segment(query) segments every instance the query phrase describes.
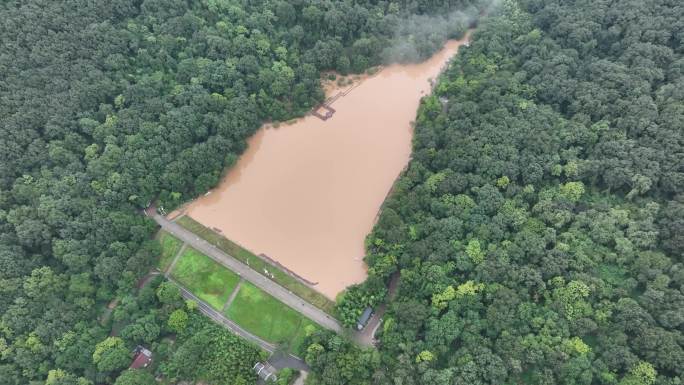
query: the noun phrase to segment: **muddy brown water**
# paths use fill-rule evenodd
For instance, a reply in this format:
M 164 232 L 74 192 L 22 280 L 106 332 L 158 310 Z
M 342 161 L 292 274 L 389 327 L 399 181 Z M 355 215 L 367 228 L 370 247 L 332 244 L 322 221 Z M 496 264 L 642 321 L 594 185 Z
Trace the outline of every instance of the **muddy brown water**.
M 430 92 L 430 79 L 434 79 L 449 59 L 466 40 L 449 41 L 444 48 L 427 61 L 419 64 L 387 66 L 375 75 L 362 80 L 352 91 L 334 101 L 335 114 L 327 121 L 308 115 L 292 124 L 260 129 L 249 141 L 248 148 L 217 188 L 187 205 L 182 211 L 207 227 L 220 229 L 223 235 L 257 254 L 265 254 L 311 282 L 318 282 L 314 287 L 332 299 L 346 287 L 365 280 L 366 267 L 363 261 L 365 237 L 371 230 L 382 203 L 396 178 L 408 163 L 411 152 L 412 128 L 420 98 Z M 345 90 L 328 89 L 329 97 Z

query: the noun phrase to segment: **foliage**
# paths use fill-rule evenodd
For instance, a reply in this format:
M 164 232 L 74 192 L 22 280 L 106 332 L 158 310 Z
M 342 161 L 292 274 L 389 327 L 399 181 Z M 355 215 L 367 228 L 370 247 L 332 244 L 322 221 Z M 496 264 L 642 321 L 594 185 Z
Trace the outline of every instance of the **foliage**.
M 651 385 L 655 383 L 656 379 L 657 372 L 650 363 L 641 361 L 631 368 L 628 375 L 621 381 L 620 385 Z
M 95 345 L 111 327 L 126 326 L 131 315 L 146 316 L 139 305 L 168 310 L 171 304 L 158 304 L 151 297 L 139 302 L 131 296 L 137 280 L 148 272 L 162 253 L 165 266 L 177 245 L 168 239 L 152 240 L 155 224 L 139 212 L 153 201 L 168 210 L 203 193 L 217 183 L 224 168 L 233 164 L 246 146 L 246 140 L 265 121 L 283 121 L 301 116 L 325 97 L 320 85 L 321 72 L 332 70 L 360 72 L 383 61 L 383 49 L 406 39 L 400 29 L 415 13 L 440 19 L 460 8 L 472 15 L 478 14 L 477 0 L 398 2 L 354 1 L 324 2 L 308 0 L 255 2 L 155 0 L 87 1 L 0 1 L 0 192 L 0 337 L 11 352 L 0 359 L 0 378 L 9 383 L 25 384 L 45 381 L 50 370 L 58 368 L 96 383 L 111 383 L 113 378 L 98 372 L 90 357 Z M 446 37 L 460 34 L 466 26 L 442 22 L 430 29 L 429 40 L 414 42 L 422 58 L 436 50 Z M 126 299 L 125 309 L 101 316 L 101 311 L 113 298 Z M 317 304 L 331 312 L 332 303 L 320 297 Z M 164 327 L 165 318 L 155 313 L 156 326 Z M 66 337 L 76 345 L 54 345 Z
M 188 320 L 188 316 L 186 312 L 182 309 L 177 309 L 171 313 L 167 322 L 169 329 L 177 333 L 183 332 L 187 326 Z
M 92 383 L 84 378 L 83 377 L 77 378 L 73 375 L 66 372 L 60 369 L 50 370 L 44 385 L 91 385 Z
M 345 326 L 355 328 L 358 320 L 364 310 L 368 307 L 374 308 L 384 300 L 387 290 L 382 280 L 376 279 L 373 285 L 370 280 L 363 285 L 353 285 L 349 287 L 339 296 L 337 310 L 338 318 Z
M 340 312 L 351 320 L 367 303 L 360 294 L 374 293 L 378 280 L 387 284 L 383 254 L 396 256 L 395 270 L 400 273 L 399 288 L 376 335 L 382 364 L 367 371 L 346 369 L 343 357 L 362 363 L 361 352 L 337 347 L 335 337 L 322 341 L 314 339 L 306 357 L 313 369 L 312 378 L 323 384 L 371 383 L 380 385 L 457 384 L 678 384 L 684 376 L 682 241 L 684 177 L 681 136 L 684 117 L 682 26 L 684 8 L 669 1 L 630 2 L 538 0 L 505 0 L 478 27 L 468 48 L 461 48 L 430 95 L 422 101 L 416 121 L 412 160 L 387 201 L 367 244 L 370 279 L 341 299 Z
M 416 363 L 423 362 L 429 362 L 434 360 L 435 359 L 434 354 L 427 350 L 422 350 L 416 357 Z
M 482 252 L 480 244 L 477 239 L 473 239 L 468 242 L 465 250 L 467 255 L 468 255 L 474 264 L 478 264 L 484 261 L 485 256 L 483 250 Z
M 432 296 L 432 306 L 437 310 L 441 310 L 445 309 L 450 301 L 467 296 L 473 296 L 485 286 L 482 284 L 476 284 L 471 280 L 468 281 L 455 287 L 451 285 L 446 287 L 442 292 L 434 293 Z
M 163 304 L 170 305 L 179 304 L 182 300 L 181 292 L 179 287 L 173 283 L 169 281 L 165 281 L 158 286 L 156 293 L 157 299 Z
M 156 383 L 154 376 L 146 370 L 134 369 L 129 369 L 122 372 L 116 380 L 114 384 L 117 385 L 155 385 Z
M 317 332 L 311 334 L 307 358 L 313 368 L 312 381 L 323 384 L 602 383 L 676 384 L 684 377 L 682 343 L 684 212 L 682 157 L 682 5 L 669 0 L 619 1 L 504 0 L 478 28 L 469 47 L 462 50 L 417 113 L 413 159 L 383 210 L 369 243 L 369 279 L 340 300 L 341 317 L 350 325 L 363 307 L 384 299 L 384 285 L 394 271 L 401 273 L 398 295 L 389 306 L 378 352 L 361 350 L 340 338 Z M 135 285 L 165 249 L 153 238 L 154 223 L 137 212 L 152 200 L 169 209 L 208 190 L 244 149 L 246 140 L 264 120 L 284 120 L 301 115 L 324 98 L 319 83 L 321 70 L 361 71 L 388 58 L 410 59 L 428 56 L 448 36 L 457 37 L 471 21 L 452 12 L 478 4 L 474 1 L 282 1 L 254 2 L 153 0 L 137 1 L 28 0 L 0 3 L 0 248 L 0 379 L 5 383 L 111 383 L 136 340 L 152 342 L 166 373 L 177 378 L 235 384 L 255 380 L 249 368 L 259 354 L 250 346 L 192 314 L 174 349 L 164 340 L 167 317 L 184 303 L 167 289 L 155 297 L 156 282 L 134 294 Z M 475 292 L 431 308 L 432 295 L 467 282 L 484 286 Z M 124 344 L 106 342 L 112 328 L 120 331 Z M 470 240 L 478 240 L 482 254 L 465 252 Z M 437 357 L 427 364 L 414 358 L 425 350 Z M 114 297 L 120 301 L 115 309 L 103 310 Z
M 192 327 L 187 328 L 184 333 L 179 334 L 178 347 L 168 360 L 161 364 L 161 372 L 173 381 L 203 380 L 212 383 L 221 384 L 226 383 L 231 384 L 252 383 L 256 381 L 256 375 L 251 369 L 260 357 L 257 349 L 243 340 L 198 314 L 192 314 L 189 323 Z
M 96 345 L 95 350 L 92 356 L 93 361 L 97 366 L 99 371 L 104 372 L 114 371 L 124 368 L 130 364 L 131 356 L 129 349 L 125 345 L 123 339 L 116 337 L 109 337 Z
M 583 182 L 568 182 L 560 185 L 560 194 L 564 197 L 572 202 L 577 202 L 585 192 Z
M 328 331 L 318 331 L 307 338 L 307 345 L 306 362 L 313 368 L 307 380 L 312 383 L 324 385 L 338 384 L 371 385 L 371 375 L 380 367 L 380 355 L 376 349 L 361 349 L 350 341 Z
M 278 377 L 277 382 L 278 385 L 288 385 L 292 382 L 296 375 L 296 373 L 293 369 L 289 368 L 286 368 L 279 371 L 278 370 L 277 377 Z
M 149 314 L 149 315 L 141 317 L 124 327 L 121 331 L 121 336 L 127 340 L 139 343 L 152 343 L 158 339 L 161 333 L 161 328 L 158 324 L 156 314 Z
M 577 337 L 573 337 L 565 341 L 566 345 L 571 352 L 581 355 L 585 355 L 589 353 L 591 349 L 581 338 Z

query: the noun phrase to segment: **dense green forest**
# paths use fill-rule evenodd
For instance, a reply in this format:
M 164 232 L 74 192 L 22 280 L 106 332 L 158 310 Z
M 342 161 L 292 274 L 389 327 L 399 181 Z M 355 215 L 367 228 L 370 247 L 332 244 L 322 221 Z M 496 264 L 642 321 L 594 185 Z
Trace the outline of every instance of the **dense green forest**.
M 392 274 L 400 273 L 399 295 L 390 303 L 380 335 L 379 351 L 361 351 L 335 337 L 319 335 L 311 339 L 306 359 L 314 368 L 315 384 L 471 385 L 486 384 L 567 384 L 676 385 L 684 381 L 684 16 L 684 5 L 681 1 L 507 0 L 478 27 L 469 48 L 461 49 L 430 97 L 424 98 L 417 117 L 413 157 L 368 240 L 369 280 L 348 293 L 340 309 L 351 319 L 367 304 L 385 296 L 385 285 Z
M 484 7 L 474 0 L 329 1 L 325 0 L 267 1 L 215 0 L 63 0 L 8 0 L 0 2 L 0 293 L 0 385 L 116 383 L 122 385 L 155 383 L 151 375 L 121 370 L 130 364 L 132 347 L 142 342 L 157 353 L 154 372 L 172 380 L 204 380 L 215 384 L 254 382 L 250 367 L 258 351 L 208 323 L 157 281 L 137 291 L 136 281 L 150 270 L 161 249 L 152 237 L 156 226 L 138 211 L 154 200 L 169 209 L 208 190 L 245 148 L 245 140 L 266 120 L 286 120 L 301 115 L 322 99 L 320 71 L 360 72 L 385 60 L 416 60 L 427 56 L 450 37 L 459 37 Z M 119 304 L 110 316 L 105 308 L 115 297 Z M 398 45 L 410 36 L 414 43 Z M 242 358 L 242 364 L 224 364 Z
M 309 338 L 306 359 L 311 366 L 310 384 L 568 384 L 678 385 L 684 378 L 684 5 L 678 0 L 505 0 L 489 11 L 468 48 L 463 48 L 417 114 L 413 160 L 397 184 L 368 242 L 369 280 L 351 289 L 338 308 L 349 323 L 364 306 L 382 301 L 390 275 L 400 274 L 399 289 L 380 328 L 378 349 L 361 350 L 342 337 L 318 332 Z M 431 54 L 447 37 L 459 37 L 485 7 L 475 0 L 328 1 L 150 0 L 92 1 L 7 0 L 0 7 L 0 385 L 155 384 L 153 372 L 168 379 L 239 385 L 254 383 L 250 364 L 261 357 L 259 351 L 200 316 L 192 303 L 183 302 L 177 288 L 156 277 L 138 290 L 135 283 L 150 270 L 161 249 L 152 236 L 156 226 L 138 212 L 153 199 L 170 208 L 209 189 L 245 148 L 245 140 L 266 120 L 284 120 L 301 115 L 322 99 L 320 71 L 359 72 L 388 60 L 418 60 Z M 152 372 L 126 371 L 135 344 L 150 346 L 157 356 Z M 116 297 L 119 305 L 109 314 L 105 306 Z

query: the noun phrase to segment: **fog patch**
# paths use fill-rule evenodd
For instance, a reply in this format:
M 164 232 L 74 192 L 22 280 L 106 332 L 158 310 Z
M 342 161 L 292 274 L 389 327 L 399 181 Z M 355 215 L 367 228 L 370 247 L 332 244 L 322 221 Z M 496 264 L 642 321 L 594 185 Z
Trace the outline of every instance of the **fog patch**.
M 472 6 L 465 10 L 454 11 L 446 15 L 411 15 L 396 29 L 391 45 L 382 51 L 381 56 L 384 63 L 397 63 L 418 62 L 426 59 L 442 47 L 448 39 L 459 39 L 463 37 L 469 28 L 475 27 L 481 14 L 487 12 L 501 2 L 497 0 L 482 2 L 478 7 Z

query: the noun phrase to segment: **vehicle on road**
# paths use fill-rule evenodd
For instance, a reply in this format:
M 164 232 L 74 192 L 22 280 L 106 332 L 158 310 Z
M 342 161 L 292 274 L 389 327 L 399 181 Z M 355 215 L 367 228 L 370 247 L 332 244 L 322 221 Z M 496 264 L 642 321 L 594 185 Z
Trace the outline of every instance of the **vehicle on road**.
M 367 325 L 373 314 L 373 309 L 370 307 L 366 307 L 357 322 L 356 328 L 360 331 L 361 330 Z

